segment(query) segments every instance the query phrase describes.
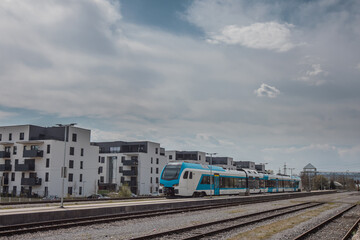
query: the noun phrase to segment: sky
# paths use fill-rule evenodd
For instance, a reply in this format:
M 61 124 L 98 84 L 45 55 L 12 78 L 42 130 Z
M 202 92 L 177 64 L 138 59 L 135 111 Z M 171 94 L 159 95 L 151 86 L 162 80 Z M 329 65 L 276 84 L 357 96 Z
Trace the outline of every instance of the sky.
M 58 123 L 77 123 L 79 127 L 91 129 L 92 141 L 157 141 L 167 150 L 203 151 L 231 157 L 236 161 L 250 161 L 267 164 L 266 168 L 277 172 L 284 164 L 298 172 L 310 162 L 321 171 L 360 171 L 360 1 L 354 0 L 271 1 L 211 0 L 143 0 L 2 0 L 0 6 L 0 126 L 31 124 L 42 126 L 52 126 Z

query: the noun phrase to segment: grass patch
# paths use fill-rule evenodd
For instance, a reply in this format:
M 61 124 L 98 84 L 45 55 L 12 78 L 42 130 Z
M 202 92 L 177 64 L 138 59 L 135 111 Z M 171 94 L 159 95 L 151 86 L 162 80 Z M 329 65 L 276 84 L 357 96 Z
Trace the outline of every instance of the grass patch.
M 264 240 L 262 239 L 267 239 L 276 234 L 285 230 L 290 229 L 301 223 L 309 220 L 317 216 L 321 213 L 336 207 L 337 206 L 328 204 L 324 206 L 317 209 L 307 211 L 307 212 L 285 219 L 269 224 L 261 226 L 245 232 L 239 234 L 229 239 L 229 240 L 246 239 L 252 240 L 255 239 Z

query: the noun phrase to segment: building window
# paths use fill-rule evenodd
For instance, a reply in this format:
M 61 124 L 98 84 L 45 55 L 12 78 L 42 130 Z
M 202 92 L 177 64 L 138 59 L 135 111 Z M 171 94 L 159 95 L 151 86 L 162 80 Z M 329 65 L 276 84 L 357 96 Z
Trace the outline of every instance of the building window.
M 156 164 L 159 164 L 159 158 L 156 158 Z
M 155 148 L 155 154 L 158 154 L 158 148 Z
M 150 183 L 152 183 L 152 177 L 150 177 Z
M 6 152 L 10 153 L 11 151 L 11 147 L 7 146 L 6 148 L 5 146 L 5 152 Z
M 15 181 L 15 173 L 13 173 L 15 172 L 11 173 L 11 181 Z
M 169 159 L 172 160 L 172 155 L 169 155 Z
M 19 140 L 24 140 L 24 132 L 21 132 L 19 138 Z
M 160 173 L 159 172 L 159 169 L 157 167 L 156 169 L 156 174 Z
M 69 160 L 69 168 L 73 169 L 74 167 L 74 160 Z
M 122 173 L 123 169 L 123 167 L 119 167 L 119 173 Z
M 104 183 L 104 176 L 101 176 L 100 178 L 100 182 L 103 183 Z
M 12 133 L 9 133 L 9 141 L 12 141 Z
M 101 157 L 101 163 L 105 163 L 105 157 Z
M 85 149 L 81 148 L 81 156 L 84 156 L 84 150 Z
M 75 142 L 77 141 L 77 134 L 73 133 L 72 136 L 72 141 Z
M 50 159 L 48 157 L 46 160 L 46 168 L 49 168 L 50 164 Z
M 201 160 L 201 155 L 199 155 L 199 160 Z
M 71 182 L 73 181 L 73 174 L 71 173 L 69 173 L 68 177 L 68 181 Z
M 83 169 L 83 161 L 80 161 L 80 169 Z
M 103 167 L 99 167 L 98 170 L 98 174 L 101 174 L 103 171 Z
M 82 195 L 82 187 L 79 187 L 79 195 Z
M 156 177 L 156 183 L 159 183 L 159 179 L 160 178 Z
M 47 171 L 45 174 L 45 182 L 48 182 L 49 180 L 49 173 Z
M 13 154 L 16 155 L 17 153 L 17 146 L 14 146 L 13 149 Z
M 150 171 L 151 175 L 153 172 L 153 168 L 151 166 Z
M 51 153 L 50 152 L 50 145 L 47 145 L 47 154 Z
M 153 158 L 151 156 L 151 164 L 153 164 Z
M 120 153 L 120 149 L 121 151 L 120 147 L 110 147 L 110 153 Z
M 98 161 L 100 164 L 101 161 L 101 157 L 99 156 Z
M 82 182 L 82 174 L 80 174 L 79 178 L 79 182 Z
M 73 156 L 74 154 L 74 147 L 70 147 L 70 153 L 69 154 Z
M 72 187 L 68 187 L 68 195 L 72 195 Z
M 2 134 L 0 134 L 0 141 L 2 141 Z

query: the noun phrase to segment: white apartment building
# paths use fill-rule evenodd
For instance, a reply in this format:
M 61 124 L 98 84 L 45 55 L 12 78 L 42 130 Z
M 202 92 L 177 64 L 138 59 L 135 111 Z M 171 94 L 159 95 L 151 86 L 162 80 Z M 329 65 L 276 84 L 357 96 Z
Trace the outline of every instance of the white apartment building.
M 183 151 L 169 150 L 165 152 L 166 157 L 168 162 L 173 161 L 184 161 L 202 164 L 207 164 L 206 161 L 206 154 L 205 152 L 197 151 Z
M 165 149 L 160 147 L 159 143 L 146 141 L 140 142 L 130 142 L 117 141 L 113 142 L 95 142 L 91 144 L 99 147 L 99 157 L 98 161 L 99 167 L 98 169 L 99 189 L 118 190 L 123 184 L 127 184 L 135 195 L 148 195 L 152 193 L 158 192 L 161 172 L 167 162 L 165 155 Z
M 232 170 L 236 170 L 236 167 L 234 163 L 233 158 L 229 157 L 215 157 L 213 156 L 212 158 L 208 156 L 207 158 L 206 156 L 206 161 L 209 165 L 211 161 L 212 163 L 212 165 L 216 165 L 224 168 L 225 169 Z
M 65 155 L 66 176 L 64 187 L 65 196 L 86 196 L 96 192 L 97 184 L 97 173 L 98 165 L 97 161 L 98 153 L 98 147 L 90 145 L 90 130 L 74 127 L 67 127 L 66 150 L 64 141 L 65 135 L 65 127 L 43 127 L 31 125 L 20 125 L 16 126 L 4 126 L 0 127 L 0 162 L 1 192 L 5 194 L 33 196 L 41 196 L 54 195 L 61 196 L 62 188 L 61 167 L 62 169 Z

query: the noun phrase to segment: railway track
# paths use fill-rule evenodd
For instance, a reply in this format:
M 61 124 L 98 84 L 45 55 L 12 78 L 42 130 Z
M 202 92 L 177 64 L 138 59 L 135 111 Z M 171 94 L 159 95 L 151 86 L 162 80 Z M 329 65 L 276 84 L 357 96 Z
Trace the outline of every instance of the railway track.
M 122 221 L 159 216 L 186 212 L 207 210 L 209 209 L 229 207 L 250 204 L 274 201 L 284 200 L 284 197 L 278 196 L 272 196 L 268 198 L 264 197 L 263 199 L 252 199 L 245 201 L 235 203 L 217 204 L 211 204 L 204 206 L 198 206 L 178 208 L 174 209 L 158 210 L 149 211 L 138 213 L 126 213 L 107 215 L 88 217 L 65 219 L 42 222 L 35 222 L 23 224 L 19 224 L 6 226 L 0 226 L 0 236 L 5 236 L 16 235 L 41 231 L 45 231 L 82 226 L 96 224 L 107 223 L 117 221 Z
M 333 216 L 332 216 L 319 224 L 293 239 L 295 240 L 312 239 L 340 239 L 345 240 L 350 239 L 354 231 L 357 227 L 360 221 L 360 206 L 355 204 L 345 209 Z
M 244 227 L 253 224 L 271 219 L 295 212 L 322 205 L 323 203 L 302 203 L 293 205 L 255 213 L 216 221 L 191 226 L 152 234 L 142 236 L 133 238 L 130 240 L 140 240 L 160 238 L 164 237 L 174 239 L 184 239 L 188 240 L 193 239 L 199 239 L 203 237 L 211 236 L 232 230 L 236 228 Z

